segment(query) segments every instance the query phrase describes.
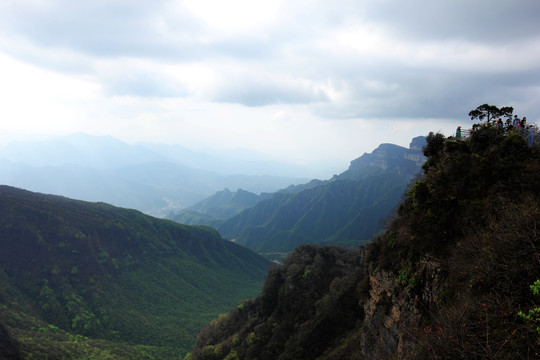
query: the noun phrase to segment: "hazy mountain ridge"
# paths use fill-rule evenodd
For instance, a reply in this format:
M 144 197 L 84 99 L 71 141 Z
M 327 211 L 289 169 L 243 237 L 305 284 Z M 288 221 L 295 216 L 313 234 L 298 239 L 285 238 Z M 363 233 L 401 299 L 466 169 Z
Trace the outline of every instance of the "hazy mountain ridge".
M 44 358 L 89 357 L 88 351 L 94 354 L 116 353 L 115 358 L 144 358 L 146 352 L 162 358 L 175 358 L 189 349 L 199 328 L 219 313 L 237 304 L 240 299 L 256 295 L 269 263 L 247 249 L 222 239 L 213 229 L 186 226 L 144 215 L 138 211 L 117 208 L 103 203 L 88 203 L 57 196 L 39 194 L 0 185 L 0 307 L 0 323 L 8 327 L 13 337 L 21 343 L 23 354 Z M 79 336 L 80 346 L 70 345 L 72 336 Z M 105 343 L 96 343 L 93 339 L 103 339 Z
M 424 153 L 428 158 L 422 176 L 411 186 L 386 232 L 362 249 L 303 245 L 290 254 L 281 267 L 274 267 L 268 273 L 262 293 L 216 320 L 200 333 L 190 360 L 244 359 L 255 358 L 262 360 L 285 359 L 311 360 L 382 359 L 531 359 L 540 357 L 539 319 L 523 316 L 538 308 L 540 297 L 532 291 L 540 278 L 538 229 L 540 225 L 540 151 L 538 147 L 529 148 L 524 140 L 512 130 L 498 130 L 488 125 L 476 128 L 465 142 L 430 133 Z
M 138 209 L 146 213 L 162 217 L 170 212 L 186 208 L 224 188 L 236 189 L 240 188 L 257 193 L 274 191 L 306 180 L 287 177 L 260 175 L 239 175 L 232 172 L 226 175 L 206 169 L 213 164 L 220 163 L 222 170 L 226 171 L 227 163 L 226 159 L 216 159 L 208 164 L 204 162 L 205 155 L 190 151 L 179 146 L 156 144 L 153 150 L 141 145 L 130 145 L 108 136 L 97 137 L 84 134 L 75 134 L 48 141 L 28 142 L 14 142 L 0 148 L 0 183 L 45 193 L 51 193 L 89 201 L 104 201 L 119 206 Z M 196 168 L 184 164 L 199 164 Z M 248 163 L 245 168 L 249 173 Z
M 232 193 L 228 188 L 217 192 L 213 195 L 191 206 L 176 213 L 172 212 L 165 218 L 170 219 L 179 223 L 191 225 L 205 225 L 217 228 L 226 220 L 235 216 L 241 212 L 256 205 L 259 201 L 266 200 L 274 196 L 274 193 L 262 192 L 258 195 L 244 190 L 240 188 L 236 191 Z M 277 191 L 277 193 L 281 193 L 294 194 L 321 185 L 328 183 L 328 181 L 323 181 L 315 179 L 305 184 L 291 185 L 284 189 Z
M 234 216 L 244 210 L 253 206 L 260 201 L 271 197 L 272 193 L 262 193 L 259 195 L 240 189 L 233 192 L 226 188 L 186 209 L 178 212 L 169 214 L 167 218 L 182 224 L 204 225 L 216 227 L 225 220 Z
M 32 166 L 48 166 L 81 165 L 97 169 L 106 169 L 151 162 L 168 162 L 195 169 L 210 171 L 222 175 L 240 174 L 251 175 L 263 175 L 271 173 L 287 172 L 279 167 L 287 169 L 290 165 L 270 161 L 266 156 L 248 150 L 228 151 L 223 151 L 220 156 L 212 155 L 202 152 L 190 150 L 182 146 L 158 143 L 144 142 L 132 145 L 109 136 L 95 136 L 82 133 L 77 133 L 45 140 L 25 141 L 14 141 L 0 147 L 0 157 L 13 162 L 21 163 Z
M 240 149 L 215 151 L 210 153 L 189 150 L 179 145 L 173 145 L 145 142 L 137 144 L 168 158 L 169 162 L 179 163 L 185 166 L 214 172 L 223 175 L 239 174 L 248 175 L 261 175 L 276 174 L 279 176 L 291 178 L 304 177 L 310 170 L 296 164 L 289 164 L 272 160 L 268 156 L 256 152 L 252 150 Z

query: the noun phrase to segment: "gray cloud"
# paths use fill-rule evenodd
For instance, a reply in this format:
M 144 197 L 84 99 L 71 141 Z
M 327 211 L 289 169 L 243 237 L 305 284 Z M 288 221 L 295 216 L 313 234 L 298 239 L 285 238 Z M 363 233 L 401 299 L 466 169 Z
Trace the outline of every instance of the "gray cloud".
M 103 83 L 106 85 L 105 90 L 110 96 L 117 96 L 128 95 L 142 97 L 183 97 L 188 96 L 189 92 L 183 85 L 158 73 L 146 72 L 139 71 L 133 72 L 128 71 L 120 74 L 110 74 Z
M 540 11 L 540 2 L 533 0 L 514 1 L 510 0 L 474 0 L 435 1 L 413 0 L 405 2 L 386 0 L 379 1 L 368 1 L 369 5 L 363 8 L 364 17 L 369 20 L 378 22 L 391 29 L 394 35 L 431 40 L 459 39 L 467 41 L 486 43 L 497 43 L 538 36 L 538 15 Z
M 215 89 L 212 95 L 213 100 L 219 102 L 239 103 L 251 107 L 262 106 L 274 104 L 305 104 L 323 102 L 328 101 L 328 97 L 323 90 L 311 84 L 303 84 L 293 80 L 281 81 L 260 77 L 259 78 L 229 79 L 227 83 Z
M 0 45 L 4 51 L 15 57 L 63 72 L 77 72 L 95 79 L 108 94 L 147 97 L 173 97 L 206 96 L 205 100 L 240 104 L 250 107 L 274 104 L 311 104 L 313 113 L 327 118 L 384 117 L 404 118 L 457 117 L 479 102 L 518 101 L 525 104 L 538 95 L 540 74 L 540 23 L 536 18 L 540 11 L 540 2 L 533 0 L 457 0 L 450 2 L 420 0 L 402 1 L 380 0 L 298 1 L 285 3 L 275 22 L 256 33 L 221 34 L 209 28 L 175 1 L 103 1 L 81 2 L 58 0 L 35 3 L 23 1 L 4 6 L 0 14 Z M 196 94 L 185 84 L 161 70 L 160 66 L 188 65 L 194 63 L 211 68 L 218 79 Z M 361 37 L 349 44 L 339 44 L 339 34 L 359 27 L 367 31 L 367 40 Z M 150 70 L 143 67 L 121 67 L 126 59 L 151 61 L 156 67 Z M 102 71 L 101 62 L 113 63 L 118 72 Z M 371 42 L 364 52 L 354 48 L 364 46 L 363 41 Z

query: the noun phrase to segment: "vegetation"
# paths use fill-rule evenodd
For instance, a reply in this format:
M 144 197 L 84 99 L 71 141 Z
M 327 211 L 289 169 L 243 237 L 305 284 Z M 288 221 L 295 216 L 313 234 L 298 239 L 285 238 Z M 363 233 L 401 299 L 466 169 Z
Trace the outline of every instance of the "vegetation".
M 469 137 L 463 141 L 431 133 L 423 150 L 428 159 L 423 168 L 423 175 L 411 186 L 384 234 L 376 237 L 367 247 L 364 267 L 360 250 L 347 250 L 330 247 L 302 246 L 289 256 L 282 268 L 274 268 L 269 272 L 261 295 L 214 321 L 200 333 L 190 359 L 338 359 L 386 358 L 413 359 L 526 359 L 540 357 L 540 337 L 538 333 L 538 306 L 537 281 L 540 277 L 540 153 L 539 147 L 530 147 L 513 128 L 498 129 L 490 123 L 474 126 Z
M 293 192 L 278 192 L 269 199 L 260 201 L 256 205 L 225 221 L 216 227 L 222 235 L 259 253 L 290 252 L 300 245 L 305 243 L 332 244 L 354 247 L 367 243 L 370 239 L 383 225 L 383 221 L 397 205 L 412 178 L 419 173 L 422 160 L 421 152 L 389 144 L 383 144 L 371 154 L 367 154 L 353 161 L 349 169 L 331 180 L 320 184 L 312 184 Z
M 527 313 L 523 313 L 521 310 L 518 314 L 520 317 L 528 321 L 533 323 L 540 324 L 540 307 L 536 306 L 530 309 L 529 309 Z M 536 280 L 534 284 L 530 286 L 531 290 L 534 295 L 540 295 L 540 280 Z M 540 338 L 540 326 L 536 326 L 536 330 Z
M 387 233 L 374 241 L 370 247 L 369 260 L 379 269 L 398 273 L 404 270 L 415 274 L 421 258 L 430 257 L 439 260 L 445 275 L 445 283 L 436 296 L 437 302 L 425 308 L 425 326 L 415 330 L 415 338 L 422 345 L 417 356 L 439 359 L 484 359 L 529 358 L 531 353 L 538 352 L 539 340 L 532 331 L 532 327 L 518 317 L 520 309 L 528 309 L 535 303 L 529 287 L 540 275 L 540 238 L 537 231 L 540 220 L 540 153 L 537 147 L 530 148 L 516 131 L 511 128 L 500 130 L 489 124 L 474 127 L 467 141 L 457 141 L 452 138 L 447 139 L 440 134 L 430 134 L 425 151 L 428 160 L 424 166 L 424 175 L 409 191 Z
M 269 269 L 260 296 L 238 303 L 256 292 L 268 263 L 248 250 L 223 240 L 210 228 L 184 226 L 148 217 L 138 212 L 31 193 L 0 186 L 0 349 L 25 358 L 153 359 L 178 358 L 193 344 L 191 335 L 211 318 L 215 318 L 199 335 L 188 359 L 300 359 L 521 359 L 540 358 L 539 306 L 540 272 L 540 147 L 527 145 L 521 134 L 510 127 L 500 129 L 489 122 L 475 125 L 467 138 L 462 140 L 430 133 L 424 151 L 423 175 L 409 188 L 385 232 L 361 249 L 315 245 L 300 245 L 281 265 Z M 258 204 L 251 214 L 259 223 L 249 231 L 262 237 L 267 226 L 288 223 L 306 243 L 322 234 L 326 242 L 332 238 L 328 229 L 349 215 L 368 216 L 370 211 L 350 205 L 393 188 L 381 186 L 383 179 L 374 177 L 361 183 L 345 178 L 290 194 L 282 193 Z M 288 241 L 292 230 L 282 230 L 276 240 Z M 491 113 L 477 119 L 492 118 L 494 109 L 486 108 Z M 297 213 L 305 214 L 301 221 L 290 216 Z M 358 195 L 359 188 L 370 195 Z
M 493 105 L 484 104 L 479 106 L 475 109 L 469 112 L 469 115 L 473 121 L 476 120 L 481 120 L 486 119 L 486 123 L 490 123 L 490 121 L 495 119 L 505 117 L 507 121 L 508 125 L 510 125 L 511 118 L 513 113 L 513 107 L 503 107 L 499 109 L 498 107 Z
M 146 216 L 137 211 L 122 209 L 100 203 L 94 204 L 53 196 L 37 194 L 5 186 L 0 186 L 0 321 L 19 344 L 23 358 L 55 359 L 70 358 L 122 359 L 179 358 L 193 346 L 197 332 L 212 318 L 258 292 L 269 263 L 250 251 L 223 239 L 212 228 L 190 227 Z
M 175 214 L 171 213 L 167 218 L 182 224 L 205 225 L 216 228 L 225 220 L 238 214 L 242 211 L 253 206 L 258 202 L 272 195 L 269 193 L 263 193 L 259 195 L 240 189 L 233 193 L 229 189 L 224 189 L 188 208 L 180 211 Z
M 314 359 L 324 354 L 326 349 L 333 347 L 341 335 L 352 329 L 363 316 L 363 310 L 357 300 L 362 294 L 363 289 L 358 287 L 365 275 L 362 252 L 358 250 L 338 247 L 323 247 L 315 245 L 303 245 L 294 251 L 286 260 L 282 267 L 274 267 L 268 273 L 262 294 L 257 300 L 248 300 L 227 314 L 221 316 L 199 334 L 197 341 L 197 346 L 189 359 L 284 359 L 288 358 L 301 359 Z

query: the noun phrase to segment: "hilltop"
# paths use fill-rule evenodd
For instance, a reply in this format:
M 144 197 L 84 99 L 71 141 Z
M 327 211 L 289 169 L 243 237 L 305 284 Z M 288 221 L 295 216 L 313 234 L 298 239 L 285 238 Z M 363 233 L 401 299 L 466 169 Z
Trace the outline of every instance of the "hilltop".
M 423 152 L 427 158 L 422 175 L 410 188 L 385 232 L 360 249 L 313 245 L 303 245 L 290 254 L 281 267 L 275 266 L 269 271 L 261 294 L 218 318 L 200 333 L 190 359 L 443 359 L 527 359 L 540 357 L 540 321 L 538 317 L 540 278 L 540 159 L 539 147 L 530 147 L 518 133 L 510 128 L 499 130 L 489 124 L 475 126 L 466 140 L 461 141 L 438 134 L 430 134 Z

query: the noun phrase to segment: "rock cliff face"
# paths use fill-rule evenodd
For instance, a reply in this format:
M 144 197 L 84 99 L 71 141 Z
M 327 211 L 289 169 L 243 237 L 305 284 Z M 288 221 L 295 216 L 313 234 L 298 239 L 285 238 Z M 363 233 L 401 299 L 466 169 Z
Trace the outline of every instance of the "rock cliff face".
M 367 153 L 352 161 L 348 170 L 341 174 L 334 177 L 334 180 L 352 179 L 357 180 L 370 176 L 379 171 L 392 171 L 407 179 L 410 179 L 417 175 L 421 166 L 426 159 L 422 152 L 422 143 L 425 144 L 425 137 L 419 137 L 413 139 L 408 149 L 394 144 L 382 144 L 371 153 Z
M 441 282 L 441 264 L 435 260 L 424 259 L 419 263 L 418 272 L 412 276 L 402 273 L 397 276 L 391 272 L 369 269 L 368 274 L 370 287 L 369 296 L 364 305 L 365 318 L 362 327 L 362 352 L 365 359 L 408 359 L 414 354 L 417 341 L 414 335 L 414 330 L 421 327 L 422 316 L 429 312 L 433 304 L 437 303 Z
M 365 249 L 349 249 L 337 247 L 322 247 L 314 245 L 304 245 L 292 253 L 283 266 L 269 272 L 261 297 L 247 302 L 212 324 L 199 335 L 197 346 L 190 359 L 230 359 L 233 355 L 240 359 L 288 359 L 291 353 L 295 359 L 408 359 L 415 350 L 417 343 L 413 330 L 420 328 L 423 315 L 427 313 L 432 303 L 436 303 L 441 280 L 441 266 L 436 260 L 423 259 L 414 275 L 401 274 L 397 275 L 387 271 L 381 271 L 365 263 Z

